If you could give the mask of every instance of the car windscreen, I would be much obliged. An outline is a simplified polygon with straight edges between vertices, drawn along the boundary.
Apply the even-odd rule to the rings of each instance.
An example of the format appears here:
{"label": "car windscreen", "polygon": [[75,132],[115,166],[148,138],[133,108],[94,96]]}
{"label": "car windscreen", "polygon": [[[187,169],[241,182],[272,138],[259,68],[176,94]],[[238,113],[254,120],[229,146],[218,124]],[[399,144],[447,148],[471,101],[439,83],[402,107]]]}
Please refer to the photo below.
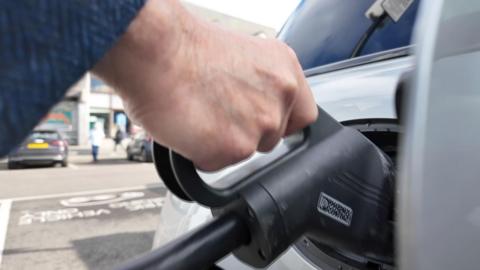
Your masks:
{"label": "car windscreen", "polygon": [[34,131],[30,136],[29,138],[31,139],[35,139],[52,140],[56,140],[60,139],[60,137],[58,133],[53,131]]}
{"label": "car windscreen", "polygon": [[[303,0],[288,20],[279,34],[279,38],[288,44],[297,54],[303,69],[307,69],[340,61],[350,59],[359,42],[374,22],[365,16],[366,11],[371,7],[374,1],[370,0]],[[356,56],[360,56],[384,51],[410,45],[413,29],[420,0],[415,0],[397,22],[388,17],[378,26],[366,41],[362,48]]]}

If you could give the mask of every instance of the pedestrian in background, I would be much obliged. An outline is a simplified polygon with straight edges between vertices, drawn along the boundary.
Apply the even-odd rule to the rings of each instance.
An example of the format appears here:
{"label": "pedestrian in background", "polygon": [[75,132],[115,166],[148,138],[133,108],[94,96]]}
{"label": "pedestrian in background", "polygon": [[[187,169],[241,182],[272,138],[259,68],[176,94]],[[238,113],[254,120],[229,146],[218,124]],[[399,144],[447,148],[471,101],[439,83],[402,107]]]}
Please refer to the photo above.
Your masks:
{"label": "pedestrian in background", "polygon": [[122,144],[121,144],[125,137],[125,134],[121,127],[119,127],[121,126],[117,127],[117,130],[114,137],[114,150],[116,153],[118,145],[122,146]]}
{"label": "pedestrian in background", "polygon": [[92,154],[93,162],[97,162],[98,160],[98,155],[100,146],[102,141],[105,137],[105,134],[102,127],[97,123],[96,122],[92,130],[90,131],[89,140],[91,144],[92,148]]}

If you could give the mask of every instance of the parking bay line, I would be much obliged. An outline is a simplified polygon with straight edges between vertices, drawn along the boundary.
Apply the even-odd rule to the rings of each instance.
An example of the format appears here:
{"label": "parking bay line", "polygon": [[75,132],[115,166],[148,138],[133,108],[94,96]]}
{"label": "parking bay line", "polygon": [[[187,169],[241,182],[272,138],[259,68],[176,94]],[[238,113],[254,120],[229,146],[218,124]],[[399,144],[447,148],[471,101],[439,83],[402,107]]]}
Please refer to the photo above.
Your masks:
{"label": "parking bay line", "polygon": [[67,165],[69,166],[68,167],[74,170],[78,170],[78,166],[72,163],[71,163]]}
{"label": "parking bay line", "polygon": [[9,220],[12,201],[10,200],[0,200],[0,269],[1,267],[2,259],[2,255],[4,250],[6,239]]}
{"label": "parking bay line", "polygon": [[146,185],[138,186],[125,187],[121,188],[107,189],[93,190],[76,192],[66,193],[49,194],[45,195],[29,196],[23,197],[9,198],[8,200],[16,202],[21,201],[36,200],[56,198],[62,197],[79,196],[93,194],[104,193],[121,192],[133,190],[143,190],[147,189],[154,188],[164,187],[164,185],[157,183],[154,183]]}

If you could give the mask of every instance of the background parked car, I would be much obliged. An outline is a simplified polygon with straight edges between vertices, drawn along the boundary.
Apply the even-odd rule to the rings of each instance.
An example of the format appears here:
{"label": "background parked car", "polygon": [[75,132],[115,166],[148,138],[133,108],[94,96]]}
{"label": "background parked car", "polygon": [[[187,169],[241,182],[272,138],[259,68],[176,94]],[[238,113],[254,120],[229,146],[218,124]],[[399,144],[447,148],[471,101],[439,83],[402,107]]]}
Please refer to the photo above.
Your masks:
{"label": "background parked car", "polygon": [[153,162],[152,155],[152,138],[144,131],[137,132],[129,143],[126,150],[127,154],[127,160],[139,160],[143,162]]}
{"label": "background parked car", "polygon": [[67,142],[58,131],[52,130],[34,130],[26,140],[15,150],[8,155],[8,168],[13,169],[18,168],[24,165],[52,165],[59,164],[65,167],[68,165],[68,144]]}

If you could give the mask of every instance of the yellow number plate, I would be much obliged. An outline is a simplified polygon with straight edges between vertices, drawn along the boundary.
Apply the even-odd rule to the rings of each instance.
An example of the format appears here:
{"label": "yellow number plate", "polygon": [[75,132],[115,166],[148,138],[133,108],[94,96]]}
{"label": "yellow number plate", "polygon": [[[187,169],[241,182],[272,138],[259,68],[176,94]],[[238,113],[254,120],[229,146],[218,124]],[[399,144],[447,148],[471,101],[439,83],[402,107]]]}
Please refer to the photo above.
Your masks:
{"label": "yellow number plate", "polygon": [[27,148],[30,149],[45,149],[49,147],[49,144],[47,143],[31,143],[27,145]]}

